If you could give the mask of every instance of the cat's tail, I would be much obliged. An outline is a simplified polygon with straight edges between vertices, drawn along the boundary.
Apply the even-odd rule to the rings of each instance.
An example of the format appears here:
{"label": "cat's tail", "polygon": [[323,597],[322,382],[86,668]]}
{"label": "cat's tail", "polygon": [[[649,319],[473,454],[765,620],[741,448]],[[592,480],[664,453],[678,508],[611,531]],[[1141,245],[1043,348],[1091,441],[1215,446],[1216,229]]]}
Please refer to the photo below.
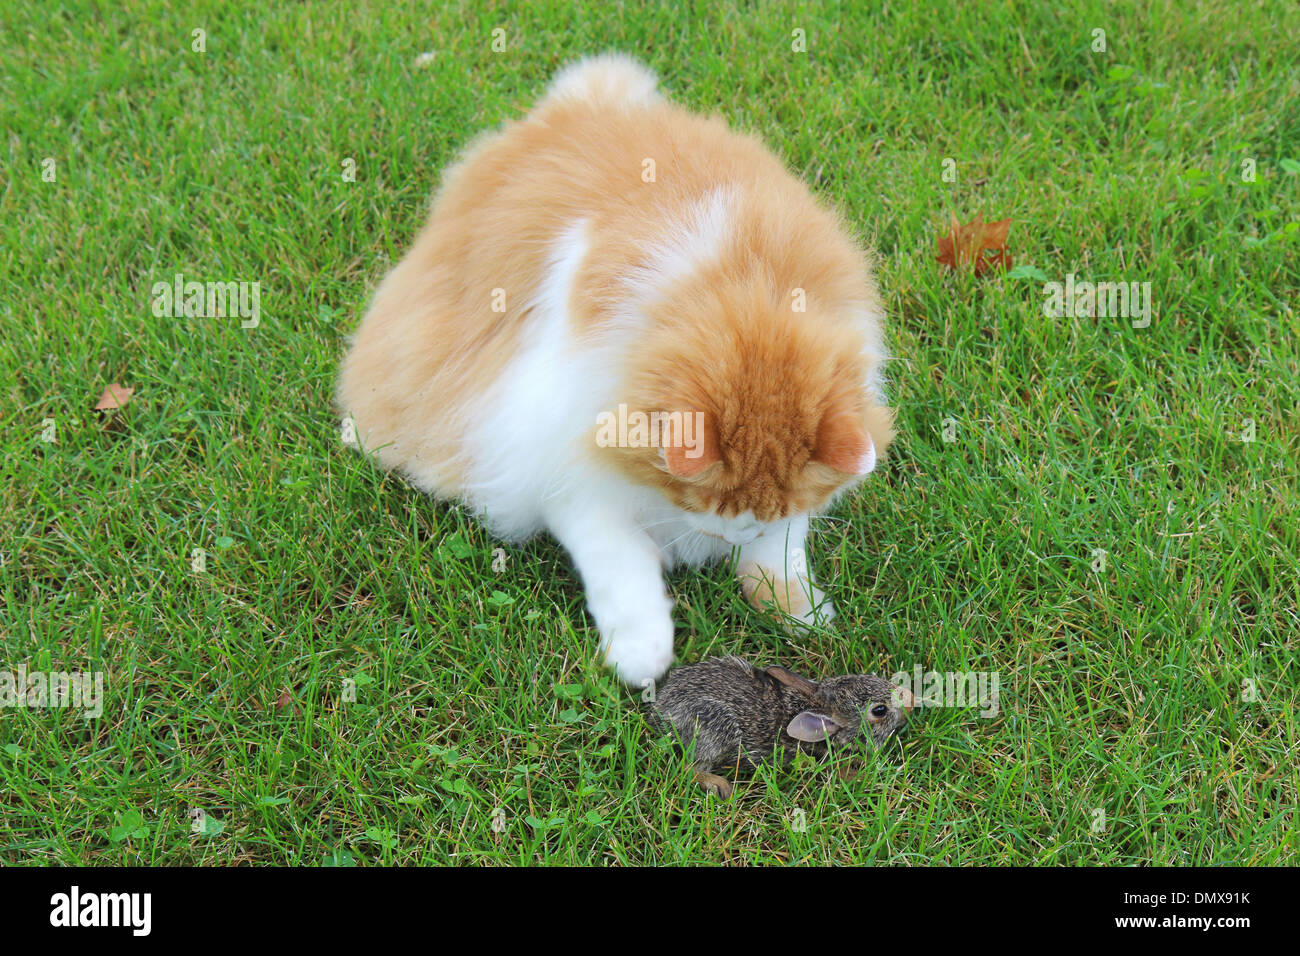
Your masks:
{"label": "cat's tail", "polygon": [[555,75],[539,106],[546,106],[554,103],[577,100],[599,105],[648,105],[661,100],[657,76],[640,62],[625,54],[607,53],[582,59],[566,66]]}

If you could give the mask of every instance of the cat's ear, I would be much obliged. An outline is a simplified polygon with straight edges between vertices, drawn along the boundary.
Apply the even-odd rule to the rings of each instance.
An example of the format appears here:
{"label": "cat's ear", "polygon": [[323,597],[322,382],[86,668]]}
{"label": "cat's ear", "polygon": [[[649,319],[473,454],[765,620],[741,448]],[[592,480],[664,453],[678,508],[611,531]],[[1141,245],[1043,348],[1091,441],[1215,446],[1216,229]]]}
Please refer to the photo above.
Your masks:
{"label": "cat's ear", "polygon": [[876,467],[877,457],[875,445],[870,434],[859,417],[847,412],[833,410],[824,417],[818,431],[813,459],[841,473],[852,476],[861,476],[869,473]]}
{"label": "cat's ear", "polygon": [[711,465],[721,460],[721,454],[714,431],[704,412],[685,412],[678,418],[674,416],[664,423],[660,436],[660,457],[662,465],[670,474],[680,478],[694,478]]}

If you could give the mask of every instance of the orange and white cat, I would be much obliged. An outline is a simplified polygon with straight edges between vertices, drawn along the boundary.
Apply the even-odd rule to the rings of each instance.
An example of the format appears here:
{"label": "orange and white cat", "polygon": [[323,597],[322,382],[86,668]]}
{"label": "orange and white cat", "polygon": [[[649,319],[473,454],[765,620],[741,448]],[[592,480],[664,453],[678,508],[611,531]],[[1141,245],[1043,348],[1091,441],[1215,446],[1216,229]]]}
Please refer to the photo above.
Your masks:
{"label": "orange and white cat", "polygon": [[833,609],[809,578],[803,548],[811,516],[873,469],[892,438],[892,416],[882,392],[882,307],[867,257],[841,224],[759,141],[667,102],[651,72],[630,58],[605,54],[562,69],[528,117],[478,139],[445,177],[429,218],[410,252],[381,283],[342,366],[337,399],[363,448],[431,494],[468,503],[498,536],[518,541],[547,530],[567,549],[580,573],[605,662],[633,686],[660,677],[673,658],[672,603],[663,581],[666,569],[736,556],[735,569],[752,604],[775,607],[793,627],[829,619]]}

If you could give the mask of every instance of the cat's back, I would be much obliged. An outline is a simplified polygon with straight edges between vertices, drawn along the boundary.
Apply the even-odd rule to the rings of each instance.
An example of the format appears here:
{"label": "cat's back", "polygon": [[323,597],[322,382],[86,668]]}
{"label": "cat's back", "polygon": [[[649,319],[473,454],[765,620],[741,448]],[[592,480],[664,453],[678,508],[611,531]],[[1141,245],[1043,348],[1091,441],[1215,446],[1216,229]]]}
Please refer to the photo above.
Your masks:
{"label": "cat's back", "polygon": [[446,176],[431,218],[510,215],[524,236],[551,235],[576,220],[588,220],[596,230],[618,221],[632,234],[656,232],[656,217],[695,200],[715,186],[762,183],[767,190],[799,195],[805,190],[757,138],[734,131],[719,117],[697,114],[666,99],[659,91],[654,74],[628,57],[611,56],[582,61],[559,74],[529,115],[480,140]]}

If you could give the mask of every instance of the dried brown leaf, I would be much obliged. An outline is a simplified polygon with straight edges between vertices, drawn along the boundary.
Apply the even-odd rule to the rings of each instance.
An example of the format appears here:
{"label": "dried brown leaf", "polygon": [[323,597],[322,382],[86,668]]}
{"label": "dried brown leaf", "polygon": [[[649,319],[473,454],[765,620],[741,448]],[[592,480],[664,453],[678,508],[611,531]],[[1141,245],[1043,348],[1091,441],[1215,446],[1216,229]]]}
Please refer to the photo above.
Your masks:
{"label": "dried brown leaf", "polygon": [[134,392],[133,388],[114,383],[107,386],[95,406],[94,410],[107,410],[121,408],[127,404]]}
{"label": "dried brown leaf", "polygon": [[954,215],[949,233],[939,238],[937,261],[956,271],[970,267],[978,277],[995,268],[1007,269],[1012,261],[1005,247],[1012,219],[1008,219],[987,223],[983,219],[983,214],[979,213],[972,221],[959,225]]}

